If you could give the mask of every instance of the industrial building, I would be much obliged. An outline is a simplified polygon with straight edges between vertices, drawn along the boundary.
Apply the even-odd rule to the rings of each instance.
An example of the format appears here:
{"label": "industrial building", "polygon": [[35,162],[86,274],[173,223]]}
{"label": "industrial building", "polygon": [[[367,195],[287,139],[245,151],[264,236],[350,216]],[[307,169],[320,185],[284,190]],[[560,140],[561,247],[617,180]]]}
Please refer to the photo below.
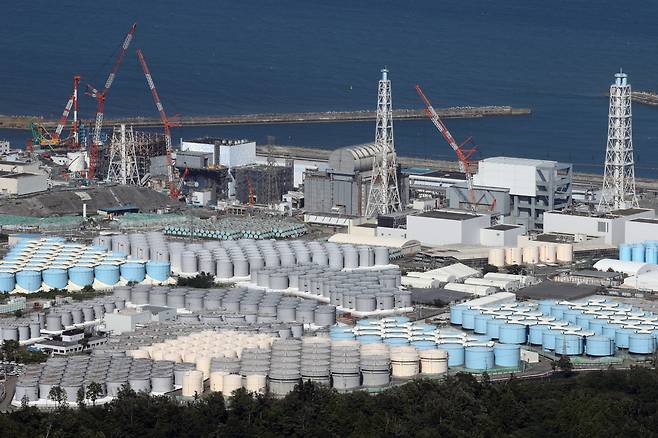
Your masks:
{"label": "industrial building", "polygon": [[[544,216],[544,232],[597,237],[607,245],[618,245],[627,241],[625,236],[626,222],[636,219],[654,219],[655,213],[654,209],[632,208],[616,210],[608,212],[584,212],[563,210],[546,212]],[[637,222],[630,228],[637,227]],[[635,239],[637,234],[633,233]]]}
{"label": "industrial building", "polygon": [[484,246],[492,246],[509,247],[516,246],[518,241],[518,237],[526,234],[526,230],[525,226],[520,225],[499,224],[480,229],[480,243]]}
{"label": "industrial building", "polygon": [[0,195],[11,195],[16,196],[27,195],[35,193],[44,192],[48,189],[48,181],[46,176],[41,174],[23,173],[19,173],[0,171]]}
{"label": "industrial building", "polygon": [[543,229],[543,212],[565,208],[571,204],[573,171],[571,164],[553,161],[506,157],[493,157],[478,161],[478,173],[473,176],[474,194],[470,195],[466,183],[455,184],[447,190],[448,204],[450,208],[468,208],[470,200],[474,197],[479,210],[487,211],[496,216],[502,216],[505,223],[524,225],[529,230]]}
{"label": "industrial building", "polygon": [[188,141],[181,139],[180,144],[180,152],[177,153],[177,160],[182,159],[178,157],[185,157],[195,155],[204,157],[204,167],[222,166],[230,168],[252,164],[256,163],[256,142],[243,139],[229,139],[213,138],[205,137],[207,138],[196,139]]}
{"label": "industrial building", "polygon": [[288,165],[281,166],[273,165],[250,165],[231,168],[231,170],[235,183],[235,197],[241,202],[245,204],[253,203],[264,204],[279,204],[282,200],[282,196],[294,188],[293,181],[293,167]]}
{"label": "industrial building", "polygon": [[454,210],[440,210],[438,211],[430,211],[407,217],[407,238],[420,241],[423,246],[436,246],[454,244],[480,244],[480,230],[491,225],[491,215]]}

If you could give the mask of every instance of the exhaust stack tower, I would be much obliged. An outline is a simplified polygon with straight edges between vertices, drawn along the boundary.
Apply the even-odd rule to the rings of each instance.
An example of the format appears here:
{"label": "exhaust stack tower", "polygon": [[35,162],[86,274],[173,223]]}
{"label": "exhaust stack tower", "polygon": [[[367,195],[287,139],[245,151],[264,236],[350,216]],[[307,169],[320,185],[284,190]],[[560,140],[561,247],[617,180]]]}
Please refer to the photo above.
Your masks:
{"label": "exhaust stack tower", "polygon": [[631,86],[628,82],[627,74],[620,72],[615,75],[615,81],[610,87],[610,95],[607,142],[606,151],[604,177],[601,197],[598,208],[599,212],[634,207],[638,207],[638,202],[635,187],[634,162],[632,136]]}
{"label": "exhaust stack tower", "polygon": [[401,205],[397,176],[397,161],[394,146],[392,116],[391,83],[388,77],[388,70],[384,67],[378,89],[378,99],[376,119],[375,147],[380,151],[381,157],[373,156],[373,170],[368,195],[365,214],[368,217],[375,217],[379,214],[385,214],[395,211],[400,211]]}

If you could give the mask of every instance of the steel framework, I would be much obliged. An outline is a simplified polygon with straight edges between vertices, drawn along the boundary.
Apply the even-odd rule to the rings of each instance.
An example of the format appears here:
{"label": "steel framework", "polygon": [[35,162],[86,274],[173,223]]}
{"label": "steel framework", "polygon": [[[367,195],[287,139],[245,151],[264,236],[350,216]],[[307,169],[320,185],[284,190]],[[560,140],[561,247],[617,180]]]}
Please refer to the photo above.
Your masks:
{"label": "steel framework", "polygon": [[109,147],[109,165],[106,180],[109,182],[114,182],[122,184],[141,185],[142,181],[140,175],[136,149],[136,139],[132,127],[126,130],[126,125],[123,124],[114,128],[112,138]]}
{"label": "steel framework", "polygon": [[639,206],[635,188],[634,159],[633,153],[632,132],[631,87],[626,74],[621,71],[615,75],[615,81],[610,87],[610,93],[607,144],[606,148],[604,176],[601,197],[598,207],[599,211],[607,211]]}
{"label": "steel framework", "polygon": [[381,158],[373,156],[373,167],[365,213],[366,217],[375,217],[379,214],[385,214],[396,211],[400,211],[401,205],[397,176],[397,160],[394,145],[392,113],[391,86],[387,69],[381,69],[382,77],[379,81],[376,126],[375,145],[381,152]]}

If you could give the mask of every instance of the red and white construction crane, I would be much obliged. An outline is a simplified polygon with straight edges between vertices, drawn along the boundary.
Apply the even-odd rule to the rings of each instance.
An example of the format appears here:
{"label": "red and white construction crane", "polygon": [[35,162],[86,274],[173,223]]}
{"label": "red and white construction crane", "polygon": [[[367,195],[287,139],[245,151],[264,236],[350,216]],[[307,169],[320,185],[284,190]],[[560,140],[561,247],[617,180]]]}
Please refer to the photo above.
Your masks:
{"label": "red and white construction crane", "polygon": [[110,88],[118,72],[118,70],[125,54],[134,36],[136,29],[137,23],[133,23],[126,36],[116,58],[112,69],[101,91],[88,84],[86,94],[96,98],[98,102],[95,125],[92,134],[92,139],[89,154],[89,165],[88,178],[93,180],[98,157],[98,149],[101,143],[101,131],[103,122],[104,110],[104,103]]}
{"label": "red and white construction crane", "polygon": [[471,156],[476,152],[476,147],[464,147],[469,143],[470,138],[460,145],[457,144],[445,125],[441,120],[429,100],[423,92],[420,86],[416,85],[416,91],[425,104],[426,107],[424,111],[454,151],[458,158],[460,171],[465,173],[468,187],[469,207],[472,211],[476,211],[477,204],[475,198],[475,194],[473,186],[472,172],[475,161],[471,160]]}
{"label": "red and white construction crane", "polygon": [[[77,116],[78,104],[78,87],[80,80],[80,76],[76,74],[73,78],[73,92],[64,110],[56,128],[53,138],[59,145],[65,141],[71,141],[70,146],[71,149],[76,149],[78,146],[78,133],[77,126],[78,120]],[[71,111],[73,109],[73,120],[69,138],[63,141],[61,139],[61,134]]]}
{"label": "red and white construction crane", "polygon": [[137,48],[136,52],[154,101],[164,128],[166,146],[167,168],[167,176],[169,188],[169,196],[173,199],[178,199],[181,193],[182,184],[189,171],[186,166],[185,172],[181,180],[181,184],[177,187],[174,182],[174,168],[172,154],[171,126],[177,126],[171,122],[167,116],[163,107],[153,80],[141,50]]}

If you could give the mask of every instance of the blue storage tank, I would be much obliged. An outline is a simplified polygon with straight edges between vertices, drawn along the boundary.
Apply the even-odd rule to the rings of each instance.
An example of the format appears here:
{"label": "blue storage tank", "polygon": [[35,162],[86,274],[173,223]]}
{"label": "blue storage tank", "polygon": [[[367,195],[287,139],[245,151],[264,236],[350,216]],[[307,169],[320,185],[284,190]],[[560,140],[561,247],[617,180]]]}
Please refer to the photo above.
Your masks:
{"label": "blue storage tank", "polygon": [[16,282],[15,274],[11,272],[0,272],[0,292],[10,292],[14,290]]}
{"label": "blue storage tank", "polygon": [[607,336],[603,336],[595,335],[586,338],[585,345],[585,350],[587,355],[594,356],[610,356],[614,355],[615,351],[615,344],[613,339]]}
{"label": "blue storage tank", "polygon": [[40,271],[32,270],[23,270],[17,272],[15,276],[16,282],[17,285],[30,292],[38,291],[41,287],[42,279]]}
{"label": "blue storage tank", "polygon": [[462,328],[464,329],[473,330],[475,326],[475,316],[481,314],[480,310],[474,309],[467,309],[462,312]]}
{"label": "blue storage tank", "polygon": [[629,345],[628,349],[630,353],[641,354],[651,354],[656,350],[655,344],[655,340],[651,333],[634,333],[629,336]]}
{"label": "blue storage tank", "polygon": [[52,268],[42,271],[42,276],[43,284],[51,288],[63,289],[67,287],[68,283],[68,272],[64,269],[58,269]]}
{"label": "blue storage tank", "polygon": [[593,332],[597,335],[603,335],[603,329],[607,324],[607,320],[605,320],[596,318],[589,321],[589,330]]}
{"label": "blue storage tank", "polygon": [[615,331],[615,343],[618,348],[629,349],[630,335],[635,333],[635,329],[620,328]]}
{"label": "blue storage tank", "polygon": [[330,332],[330,338],[333,340],[351,340],[355,339],[355,335],[350,331],[351,332]]}
{"label": "blue storage tank", "polygon": [[405,324],[411,321],[409,317],[403,316],[396,316],[393,318],[397,324]]}
{"label": "blue storage tank", "polygon": [[495,365],[502,367],[511,367],[516,368],[519,366],[520,358],[520,346],[512,344],[502,344],[496,343],[494,347]]}
{"label": "blue storage tank", "polygon": [[475,316],[474,323],[474,332],[478,334],[487,334],[487,322],[491,319],[493,319],[493,316],[489,314],[479,314]]}
{"label": "blue storage tank", "polygon": [[576,324],[577,322],[577,318],[582,314],[582,310],[572,309],[566,309],[568,310],[564,310],[563,314],[562,319],[568,322]]}
{"label": "blue storage tank", "polygon": [[554,350],[556,354],[569,355],[579,355],[583,353],[584,349],[584,343],[583,336],[574,334],[564,334],[556,334],[555,339],[555,346]]}
{"label": "blue storage tank", "polygon": [[444,344],[439,344],[438,348],[447,352],[448,352],[448,367],[460,366],[464,365],[465,357],[465,348],[463,344],[459,343],[446,343]]}
{"label": "blue storage tank", "polygon": [[528,342],[532,345],[543,345],[543,333],[551,327],[548,325],[542,324],[538,324],[529,327]]}
{"label": "blue storage tank", "polygon": [[381,336],[375,335],[361,335],[356,338],[360,343],[365,344],[381,343],[383,341],[382,340]]}
{"label": "blue storage tank", "polygon": [[636,244],[632,246],[632,261],[637,262],[645,262],[645,246],[642,244]]}
{"label": "blue storage tank", "polygon": [[632,245],[628,244],[621,244],[619,247],[619,260],[624,261],[632,261]]}
{"label": "blue storage tank", "polygon": [[[356,322],[357,327],[358,326],[375,326],[379,327],[379,322],[378,320],[368,319],[361,319]],[[148,263],[147,265],[147,271],[148,269]]]}
{"label": "blue storage tank", "polygon": [[412,341],[411,344],[419,350],[435,349],[438,347],[437,346],[436,342],[428,340],[423,340],[421,341]]}
{"label": "blue storage tank", "polygon": [[407,338],[399,337],[387,337],[389,338],[385,338],[383,342],[386,344],[391,345],[404,345],[409,343],[409,341]]}
{"label": "blue storage tank", "polygon": [[576,324],[580,326],[581,328],[585,330],[589,330],[590,328],[590,324],[592,320],[596,319],[596,315],[592,314],[582,314],[577,316]]}
{"label": "blue storage tank", "polygon": [[127,281],[131,281],[140,282],[144,281],[146,273],[145,266],[143,263],[130,262],[122,264],[120,268],[121,276]]}
{"label": "blue storage tank", "polygon": [[492,339],[498,339],[499,337],[499,330],[501,325],[505,323],[505,320],[501,319],[491,319],[487,321],[487,336]]}
{"label": "blue storage tank", "polygon": [[146,264],[146,273],[154,280],[163,282],[168,280],[170,276],[171,270],[171,266],[169,262],[163,261],[148,261]]}
{"label": "blue storage tank", "polygon": [[608,322],[607,324],[603,326],[603,330],[602,335],[605,336],[611,337],[612,339],[616,339],[616,331],[623,328],[623,325],[621,324],[612,323]]}
{"label": "blue storage tank", "polygon": [[494,368],[495,364],[494,352],[492,347],[484,346],[467,346],[465,349],[465,368],[473,370],[485,370]]}
{"label": "blue storage tank", "polygon": [[553,316],[558,320],[559,320],[563,319],[563,315],[565,310],[569,310],[568,306],[563,304],[557,304],[551,307],[551,316]]}
{"label": "blue storage tank", "polygon": [[94,269],[89,267],[77,266],[69,269],[69,278],[71,282],[77,286],[82,287],[88,286],[93,284],[94,280]]}
{"label": "blue storage tank", "polygon": [[499,333],[499,342],[507,344],[522,344],[526,343],[527,339],[527,329],[525,325],[512,323],[505,323],[500,326]]}
{"label": "blue storage tank", "polygon": [[544,300],[539,303],[538,308],[538,309],[542,314],[547,315],[551,315],[551,312],[552,306],[556,304],[557,303],[553,300]]}
{"label": "blue storage tank", "polygon": [[451,324],[460,325],[462,324],[462,312],[468,307],[462,304],[458,304],[456,305],[451,305],[450,308],[450,320]]}
{"label": "blue storage tank", "polygon": [[419,323],[418,324],[414,324],[410,327],[410,331],[411,329],[413,333],[430,333],[434,331],[437,327],[433,324]]}
{"label": "blue storage tank", "polygon": [[102,283],[108,285],[114,285],[118,283],[120,279],[120,266],[111,264],[102,264],[95,267],[94,271],[96,279]]}
{"label": "blue storage tank", "polygon": [[646,246],[645,249],[645,262],[647,263],[654,264],[658,264],[658,247],[654,246]]}
{"label": "blue storage tank", "polygon": [[543,332],[542,339],[542,348],[547,351],[556,349],[555,348],[555,341],[556,335],[560,333],[559,332],[549,329],[548,329]]}

